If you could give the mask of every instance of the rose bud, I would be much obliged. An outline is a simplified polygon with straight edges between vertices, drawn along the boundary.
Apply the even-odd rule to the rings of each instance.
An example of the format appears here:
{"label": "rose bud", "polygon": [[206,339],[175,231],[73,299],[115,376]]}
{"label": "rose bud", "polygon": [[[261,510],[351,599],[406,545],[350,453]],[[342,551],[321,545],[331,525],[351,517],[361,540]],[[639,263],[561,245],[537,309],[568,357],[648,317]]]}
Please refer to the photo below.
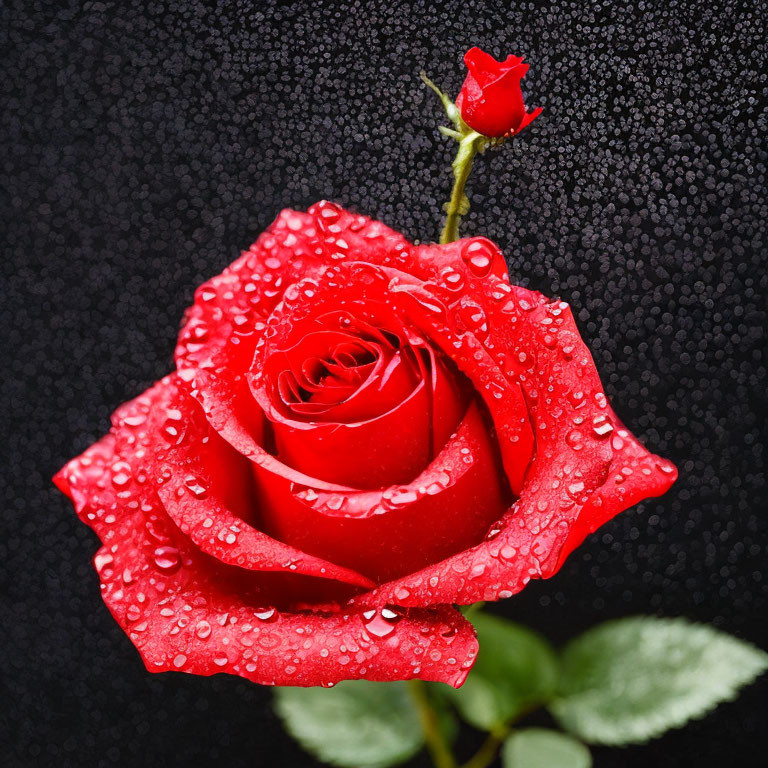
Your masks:
{"label": "rose bud", "polygon": [[538,107],[526,113],[520,82],[528,70],[528,65],[523,63],[523,58],[511,55],[503,62],[496,61],[493,57],[476,46],[465,53],[464,61],[469,71],[456,101],[461,117],[470,128],[488,137],[502,137],[518,133],[540,114],[542,109]]}
{"label": "rose bud", "polygon": [[477,237],[441,245],[414,245],[381,223],[322,201],[305,213],[286,210],[228,270],[199,287],[178,340],[175,371],[114,414],[110,432],[60,471],[54,480],[103,543],[95,558],[103,598],[151,671],[178,671],[206,675],[225,671],[263,684],[323,686],[347,679],[394,680],[419,678],[461,685],[478,651],[473,629],[454,606],[512,596],[531,579],[550,577],[588,534],[629,506],[665,491],[677,476],[672,464],[649,453],[621,423],[611,408],[568,304],[510,284],[504,258],[492,241]]}

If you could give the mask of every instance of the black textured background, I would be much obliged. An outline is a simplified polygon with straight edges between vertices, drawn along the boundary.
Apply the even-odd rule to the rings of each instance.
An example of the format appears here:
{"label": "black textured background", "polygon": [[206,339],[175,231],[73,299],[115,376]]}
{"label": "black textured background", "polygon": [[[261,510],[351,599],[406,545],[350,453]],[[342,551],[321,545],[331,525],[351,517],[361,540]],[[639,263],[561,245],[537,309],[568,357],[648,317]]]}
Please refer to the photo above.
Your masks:
{"label": "black textured background", "polygon": [[[25,0],[0,7],[2,300],[2,489],[0,553],[0,764],[11,766],[313,766],[286,735],[270,711],[270,692],[238,679],[149,674],[101,602],[90,560],[97,541],[49,482],[52,472],[107,430],[109,412],[167,372],[181,314],[199,281],[221,270],[285,206],[303,207],[324,196],[383,220],[412,238],[434,239],[450,183],[451,142],[437,135],[438,102],[417,80],[421,67],[453,94],[463,79],[461,52],[472,44],[528,56],[528,102],[546,112],[512,145],[481,157],[470,185],[473,208],[464,232],[489,235],[507,252],[513,279],[571,302],[618,414],[655,450],[677,462],[682,477],[666,498],[643,504],[608,524],[570,559],[559,575],[496,607],[504,614],[528,622],[559,642],[604,618],[635,613],[683,615],[711,623],[768,648],[764,418],[766,412],[765,327],[766,146],[765,3],[723,2],[588,3],[572,0],[549,3],[399,2],[84,2],[38,3]],[[768,745],[764,681],[702,721],[639,749],[595,749],[596,766],[763,766]],[[475,744],[467,732],[462,751]]]}

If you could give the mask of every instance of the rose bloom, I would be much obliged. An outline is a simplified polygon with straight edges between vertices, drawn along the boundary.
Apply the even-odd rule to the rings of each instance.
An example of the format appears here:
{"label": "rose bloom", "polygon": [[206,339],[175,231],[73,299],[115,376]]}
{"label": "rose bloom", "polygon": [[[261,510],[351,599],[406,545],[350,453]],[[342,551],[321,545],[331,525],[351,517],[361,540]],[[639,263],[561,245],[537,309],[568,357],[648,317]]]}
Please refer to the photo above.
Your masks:
{"label": "rose bloom", "polygon": [[328,685],[344,679],[398,680],[416,677],[461,685],[478,651],[474,631],[454,605],[510,597],[532,578],[550,577],[588,533],[642,498],[663,493],[677,477],[674,466],[646,451],[613,414],[567,303],[510,284],[502,253],[486,238],[470,238],[446,245],[414,245],[382,224],[322,201],[303,213],[286,210],[228,270],[199,287],[180,334],[174,372],[114,414],[111,432],[60,471],[54,481],[104,543],[95,558],[105,602],[151,671],[177,670],[196,674],[233,673],[263,684]]}
{"label": "rose bloom", "polygon": [[500,137],[518,133],[540,114],[542,109],[538,107],[526,113],[520,82],[529,68],[522,58],[511,55],[503,62],[496,61],[494,57],[476,47],[466,52],[464,59],[468,73],[457,99],[456,104],[465,123],[474,130],[489,137]]}

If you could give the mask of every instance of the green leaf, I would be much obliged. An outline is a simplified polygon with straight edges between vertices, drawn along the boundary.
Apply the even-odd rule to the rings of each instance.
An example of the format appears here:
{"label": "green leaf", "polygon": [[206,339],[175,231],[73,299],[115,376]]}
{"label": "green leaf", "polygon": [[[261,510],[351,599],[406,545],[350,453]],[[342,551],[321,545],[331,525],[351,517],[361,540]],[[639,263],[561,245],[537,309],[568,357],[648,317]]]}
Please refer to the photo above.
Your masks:
{"label": "green leaf", "polygon": [[592,764],[591,754],[586,746],[567,735],[551,730],[540,728],[530,728],[514,732],[505,742],[502,754],[502,768],[590,768]]}
{"label": "green leaf", "polygon": [[475,664],[464,685],[458,690],[446,689],[457,709],[468,722],[479,729],[491,731],[531,708],[548,701],[554,693],[557,675],[557,666],[554,652],[545,640],[531,630],[504,619],[486,614],[477,614],[472,617],[478,636],[480,650]]}
{"label": "green leaf", "polygon": [[751,682],[768,668],[768,654],[746,643],[708,626],[690,623],[682,619],[659,619],[647,617],[634,617],[601,624],[572,641],[563,651],[560,695],[549,708],[562,727],[587,742],[614,745],[642,742],[703,715],[722,702],[734,699],[740,687]]}
{"label": "green leaf", "polygon": [[398,682],[390,683],[363,681],[345,681],[332,688],[276,688],[275,708],[289,733],[309,752],[322,761],[332,765],[353,768],[383,768],[405,762],[422,747],[423,739],[419,717],[405,684]]}

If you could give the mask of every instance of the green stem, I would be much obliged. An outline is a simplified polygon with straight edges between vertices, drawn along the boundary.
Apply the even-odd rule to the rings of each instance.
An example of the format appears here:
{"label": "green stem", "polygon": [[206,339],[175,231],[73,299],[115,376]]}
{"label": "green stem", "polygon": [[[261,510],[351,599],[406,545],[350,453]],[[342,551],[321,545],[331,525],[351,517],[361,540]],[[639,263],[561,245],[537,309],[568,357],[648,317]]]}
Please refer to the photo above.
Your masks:
{"label": "green stem", "polygon": [[436,713],[429,700],[426,685],[420,679],[413,679],[408,682],[410,692],[417,708],[423,733],[425,738],[425,742],[435,768],[457,768],[457,763],[440,729]]}
{"label": "green stem", "polygon": [[505,728],[494,732],[490,733],[474,756],[467,761],[461,768],[487,768],[495,759],[501,746],[510,732]]}
{"label": "green stem", "polygon": [[459,225],[461,216],[468,211],[469,205],[465,192],[465,186],[470,173],[475,155],[484,147],[487,141],[486,137],[474,131],[470,130],[464,134],[459,143],[459,149],[452,165],[455,179],[450,199],[446,206],[446,221],[440,237],[440,244],[446,244],[459,239]]}

